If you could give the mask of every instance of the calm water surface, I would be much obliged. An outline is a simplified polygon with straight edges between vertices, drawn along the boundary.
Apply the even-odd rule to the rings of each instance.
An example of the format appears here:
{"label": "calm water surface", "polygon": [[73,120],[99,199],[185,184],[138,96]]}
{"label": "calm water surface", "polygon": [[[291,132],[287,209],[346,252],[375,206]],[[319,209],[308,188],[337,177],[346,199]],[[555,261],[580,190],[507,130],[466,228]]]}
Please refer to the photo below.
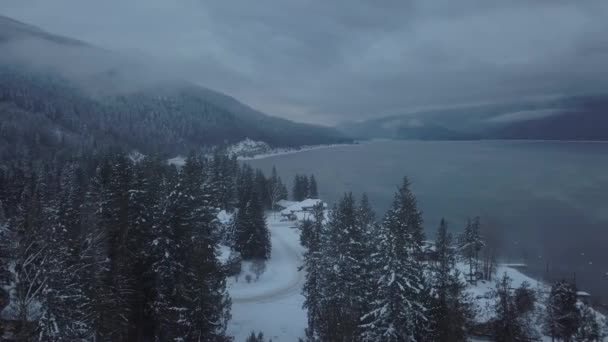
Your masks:
{"label": "calm water surface", "polygon": [[358,195],[366,191],[380,216],[386,211],[403,176],[408,176],[423,212],[428,236],[433,237],[435,228],[441,218],[445,217],[453,231],[460,231],[467,217],[479,215],[487,223],[500,228],[505,236],[503,249],[507,261],[525,261],[531,265],[531,271],[543,277],[548,266],[551,277],[564,276],[576,277],[580,287],[591,292],[596,297],[608,298],[608,143],[528,142],[483,141],[479,142],[443,142],[375,141],[358,145],[320,149],[250,161],[251,165],[269,172],[274,164],[289,187],[294,175],[314,173],[319,184],[320,196],[332,204],[348,191]]}

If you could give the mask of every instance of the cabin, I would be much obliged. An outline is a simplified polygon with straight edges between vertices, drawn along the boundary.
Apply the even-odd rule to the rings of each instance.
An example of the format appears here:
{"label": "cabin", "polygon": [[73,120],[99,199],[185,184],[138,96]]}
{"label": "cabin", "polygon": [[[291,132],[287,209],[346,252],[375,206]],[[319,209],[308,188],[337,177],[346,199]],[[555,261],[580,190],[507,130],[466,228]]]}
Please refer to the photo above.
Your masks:
{"label": "cabin", "polygon": [[275,203],[275,209],[280,211],[285,209],[299,202],[295,201],[292,201],[284,199],[281,199]]}
{"label": "cabin", "polygon": [[300,202],[295,202],[281,211],[281,216],[286,220],[292,221],[301,220],[312,218],[312,212],[314,207],[319,204],[322,204],[325,209],[328,205],[319,199],[306,199]]}

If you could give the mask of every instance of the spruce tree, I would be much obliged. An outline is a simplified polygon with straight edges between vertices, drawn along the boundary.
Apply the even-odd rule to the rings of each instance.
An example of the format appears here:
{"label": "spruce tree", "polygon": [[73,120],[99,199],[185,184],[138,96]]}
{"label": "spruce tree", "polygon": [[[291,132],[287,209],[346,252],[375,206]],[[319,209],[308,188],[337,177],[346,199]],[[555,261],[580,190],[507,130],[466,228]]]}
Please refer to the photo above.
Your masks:
{"label": "spruce tree", "polygon": [[425,327],[427,319],[427,309],[423,304],[422,295],[425,290],[423,275],[423,265],[417,258],[417,253],[422,249],[423,237],[421,214],[417,207],[416,200],[410,189],[410,182],[406,178],[396,194],[392,205],[378,231],[379,243],[377,256],[380,267],[377,284],[377,292],[371,304],[371,311],[364,316],[363,337],[365,341],[414,341]]}
{"label": "spruce tree", "polygon": [[153,244],[155,251],[155,261],[153,265],[156,298],[152,305],[157,328],[156,338],[160,340],[208,340],[219,341],[226,340],[225,331],[229,313],[230,302],[225,292],[225,276],[215,256],[216,243],[212,237],[215,219],[215,212],[211,205],[212,200],[205,194],[202,163],[198,157],[191,155],[187,160],[179,176],[178,182],[165,201],[162,220],[154,229],[155,237]]}
{"label": "spruce tree", "polygon": [[309,184],[308,177],[304,175],[300,175],[296,174],[294,178],[293,188],[292,195],[294,201],[301,201],[305,199],[309,196]]}
{"label": "spruce tree", "polygon": [[322,236],[324,228],[323,224],[324,218],[324,209],[322,204],[317,204],[313,209],[313,219],[305,221],[306,223],[303,227],[301,238],[302,244],[306,249],[303,256],[303,264],[302,269],[306,271],[306,280],[303,286],[302,292],[305,298],[303,306],[307,310],[308,326],[306,332],[308,339],[312,341],[318,338],[320,321],[323,311],[321,304],[321,299],[323,292],[321,281],[322,263],[323,258],[322,251]]}
{"label": "spruce tree", "polygon": [[217,242],[214,238],[216,210],[213,205],[212,193],[217,193],[213,188],[214,184],[204,182],[199,175],[203,175],[202,165],[194,163],[192,171],[183,173],[182,180],[188,186],[186,190],[186,203],[189,213],[189,223],[188,232],[184,241],[185,255],[184,263],[185,267],[184,273],[180,275],[177,302],[186,309],[183,315],[188,323],[188,330],[184,335],[186,340],[208,341],[227,341],[226,330],[227,323],[230,318],[230,300],[226,292],[225,275],[216,255]]}
{"label": "spruce tree", "polygon": [[581,305],[580,310],[580,322],[578,330],[574,339],[578,342],[597,342],[602,341],[607,336],[604,332],[600,323],[601,319],[599,315],[592,308],[587,305]]}
{"label": "spruce tree", "polygon": [[317,183],[314,175],[311,174],[310,177],[308,184],[308,197],[314,199],[319,198],[319,196],[317,187]]}
{"label": "spruce tree", "polygon": [[239,205],[235,220],[235,247],[245,260],[258,259],[267,260],[270,256],[271,249],[270,234],[265,219],[264,210],[256,192],[252,191]]}
{"label": "spruce tree", "polygon": [[323,289],[321,326],[319,332],[321,340],[336,341],[348,341],[359,340],[361,333],[359,325],[359,318],[365,314],[367,295],[367,261],[369,252],[366,229],[358,219],[357,207],[352,194],[346,194],[330,214],[323,239],[323,260],[322,264],[324,269],[322,284]]}
{"label": "spruce tree", "polygon": [[452,236],[448,231],[448,227],[446,221],[442,219],[439,226],[435,243],[436,260],[431,266],[430,284],[432,295],[430,302],[429,314],[431,341],[467,341],[467,328],[471,322],[473,314],[470,303],[464,292],[466,286],[460,279],[460,274],[456,268],[456,258],[455,251],[452,245]]}
{"label": "spruce tree", "polygon": [[65,167],[62,177],[59,201],[53,200],[47,201],[45,218],[46,232],[46,261],[43,268],[46,281],[41,294],[40,303],[41,316],[38,322],[38,340],[60,341],[79,340],[83,341],[92,340],[95,336],[89,310],[91,300],[85,291],[85,283],[82,271],[85,266],[79,256],[79,235],[80,231],[79,204],[80,190],[77,179],[79,167],[75,163]]}
{"label": "spruce tree", "polygon": [[472,284],[478,280],[476,275],[478,262],[478,256],[480,251],[484,244],[480,231],[480,226],[481,226],[479,217],[475,217],[471,222],[470,218],[463,232],[459,237],[459,248],[469,267],[469,280]]}
{"label": "spruce tree", "polygon": [[94,311],[94,323],[97,336],[101,338],[121,340],[126,338],[129,329],[128,321],[123,318],[129,316],[129,304],[132,293],[132,282],[131,265],[126,244],[128,231],[129,184],[131,175],[131,164],[124,154],[118,154],[113,156],[104,158],[95,175],[88,193],[86,202],[88,207],[89,222],[85,225],[88,230],[86,240],[87,244],[84,257],[90,265],[87,276],[88,290],[88,295],[92,298]]}
{"label": "spruce tree", "polygon": [[497,342],[527,341],[531,339],[532,332],[528,324],[527,317],[522,315],[519,311],[511,288],[512,279],[505,274],[496,282],[496,289],[495,318],[493,322],[494,338]]}
{"label": "spruce tree", "polygon": [[557,338],[566,341],[571,341],[578,329],[580,322],[580,316],[577,306],[576,287],[573,283],[563,280],[553,284],[546,304],[546,311],[543,329],[545,334],[553,338]]}

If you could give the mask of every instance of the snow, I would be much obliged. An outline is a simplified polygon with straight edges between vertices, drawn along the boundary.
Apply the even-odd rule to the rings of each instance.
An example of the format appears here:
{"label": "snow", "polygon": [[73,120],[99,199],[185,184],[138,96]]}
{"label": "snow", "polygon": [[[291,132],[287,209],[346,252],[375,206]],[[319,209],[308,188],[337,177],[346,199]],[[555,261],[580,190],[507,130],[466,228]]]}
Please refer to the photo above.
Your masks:
{"label": "snow", "polygon": [[[228,333],[235,337],[235,341],[244,341],[253,330],[263,332],[266,337],[276,342],[285,341],[297,341],[299,337],[303,337],[307,322],[306,313],[302,306],[304,300],[301,291],[305,276],[303,271],[297,271],[302,261],[302,255],[303,249],[299,241],[299,230],[294,227],[293,222],[283,222],[275,215],[270,215],[267,219],[269,229],[271,233],[272,250],[271,257],[266,264],[266,269],[256,282],[251,262],[243,262],[243,272],[237,277],[229,277],[228,282],[229,292],[232,298],[232,318],[229,324]],[[248,275],[251,279],[250,284],[245,279]]]}
{"label": "snow", "polygon": [[140,152],[136,150],[133,150],[128,156],[130,160],[134,162],[134,163],[138,163],[139,162],[145,158],[145,155]]}
{"label": "snow", "polygon": [[[322,202],[320,199],[306,199],[300,202],[295,202],[291,205],[281,211],[282,216],[283,215],[287,215],[303,211],[307,209],[309,209]],[[325,208],[326,204],[324,204]]]}
{"label": "snow", "polygon": [[283,208],[286,208],[297,203],[297,201],[293,201],[282,199],[278,201],[277,201],[276,205]]}
{"label": "snow", "polygon": [[[252,331],[264,333],[265,337],[277,342],[286,341],[296,341],[303,336],[307,325],[306,311],[302,307],[304,299],[301,293],[306,274],[298,269],[302,263],[302,247],[299,240],[299,230],[295,228],[296,222],[282,221],[279,214],[274,212],[267,215],[267,222],[271,234],[272,248],[271,258],[266,262],[266,268],[257,281],[252,262],[243,262],[241,275],[228,278],[228,290],[232,298],[232,317],[228,327],[228,333],[238,341],[244,341]],[[499,264],[493,281],[478,281],[476,285],[469,284],[466,290],[471,296],[478,308],[476,322],[487,322],[493,317],[495,300],[494,294],[496,281],[506,273],[512,280],[512,288],[520,287],[525,281],[529,283],[531,289],[544,296],[550,291],[547,285],[528,276],[516,269],[519,265]],[[457,266],[463,277],[468,271],[468,266],[460,262]],[[544,336],[542,341],[551,341]],[[250,277],[250,283],[245,279]],[[482,341],[480,338],[472,341]]]}
{"label": "snow", "polygon": [[226,212],[226,210],[222,210],[217,214],[217,218],[220,223],[225,225],[231,223],[233,219],[233,214]]}
{"label": "snow", "polygon": [[225,265],[229,260],[232,252],[231,248],[228,246],[222,245],[218,245],[218,247],[217,252],[218,250],[217,258],[220,263]]}
{"label": "snow", "polygon": [[[478,281],[477,284],[469,284],[466,290],[472,297],[479,309],[479,311],[476,316],[476,321],[481,322],[487,322],[493,317],[495,300],[493,293],[496,287],[496,281],[502,277],[505,273],[512,279],[511,288],[518,288],[525,282],[529,282],[531,290],[541,290],[544,292],[548,292],[548,287],[543,283],[525,275],[519,271],[506,265],[498,265],[492,281]],[[457,266],[464,280],[464,275],[468,273],[468,266],[460,262]]]}
{"label": "snow", "polygon": [[273,149],[266,142],[260,141],[255,141],[251,139],[247,138],[246,139],[232,145],[227,148],[228,155],[235,155],[239,158],[243,158],[252,157],[270,152]]}
{"label": "snow", "polygon": [[182,167],[185,163],[185,157],[181,156],[177,156],[173,158],[167,160],[167,163],[170,165],[174,165],[178,167]]}
{"label": "snow", "polygon": [[308,145],[295,148],[275,148],[270,150],[270,151],[249,156],[238,157],[239,160],[254,160],[268,158],[283,155],[293,154],[301,152],[328,148],[350,146],[356,146],[352,144],[328,144],[326,145]]}

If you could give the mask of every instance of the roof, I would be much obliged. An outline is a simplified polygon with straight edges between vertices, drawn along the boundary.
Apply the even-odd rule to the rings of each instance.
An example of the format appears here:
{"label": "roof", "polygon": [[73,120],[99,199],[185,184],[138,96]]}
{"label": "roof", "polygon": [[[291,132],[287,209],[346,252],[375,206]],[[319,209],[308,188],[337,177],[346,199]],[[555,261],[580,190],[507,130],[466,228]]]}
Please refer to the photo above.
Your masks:
{"label": "roof", "polygon": [[291,205],[282,210],[281,213],[283,215],[288,215],[294,212],[297,212],[302,211],[306,208],[310,208],[322,202],[325,207],[325,203],[324,203],[319,199],[306,199],[300,202],[295,202]]}
{"label": "roof", "polygon": [[587,292],[582,291],[578,291],[577,294],[577,296],[582,297],[590,297],[591,295]]}
{"label": "roof", "polygon": [[278,201],[277,200],[276,205],[281,207],[286,208],[294,204],[299,203],[295,201],[284,200],[286,199],[282,199]]}

